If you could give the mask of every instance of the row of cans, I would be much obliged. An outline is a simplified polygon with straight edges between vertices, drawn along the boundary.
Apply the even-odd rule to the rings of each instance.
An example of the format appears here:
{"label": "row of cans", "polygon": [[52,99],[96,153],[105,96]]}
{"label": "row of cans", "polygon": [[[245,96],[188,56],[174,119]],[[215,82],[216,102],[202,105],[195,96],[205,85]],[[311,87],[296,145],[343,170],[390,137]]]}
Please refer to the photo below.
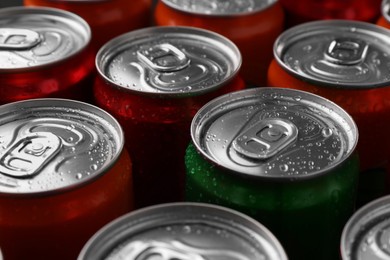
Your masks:
{"label": "row of cans", "polygon": [[[342,2],[333,0],[309,1],[300,1],[299,5],[287,0],[279,1],[274,0],[270,1],[260,0],[248,1],[221,1],[217,0],[209,1],[171,0],[161,0],[154,6],[151,0],[138,0],[135,5],[125,0],[74,1],[52,0],[24,0],[25,6],[41,6],[59,8],[70,11],[83,17],[88,23],[92,29],[92,47],[96,51],[109,40],[123,33],[152,25],[165,26],[191,26],[198,27],[216,32],[225,36],[234,42],[240,49],[243,59],[241,74],[247,84],[261,86],[266,84],[268,66],[273,56],[272,49],[274,41],[282,31],[286,28],[285,21],[294,16],[301,16],[301,22],[316,19],[337,18],[352,19],[366,21],[377,19],[381,6],[379,0],[369,1],[363,1],[351,0]],[[380,23],[388,25],[388,1],[382,1],[382,15]],[[294,12],[288,12],[292,9],[298,9]]]}
{"label": "row of cans", "polygon": [[[194,117],[191,127],[192,142],[188,146],[185,161],[187,170],[186,200],[211,204],[206,205],[194,204],[161,205],[128,214],[133,209],[131,160],[125,149],[122,129],[119,123],[105,111],[86,103],[63,99],[33,99],[0,106],[0,125],[2,136],[0,216],[0,244],[6,259],[25,259],[32,256],[42,259],[75,259],[86,241],[101,227],[112,220],[123,216],[93,236],[80,254],[79,259],[147,259],[157,256],[168,259],[262,259],[304,259],[337,259],[342,229],[345,259],[369,259],[373,256],[388,257],[388,230],[389,198],[383,198],[363,208],[346,224],[353,212],[359,170],[355,148],[358,140],[357,128],[352,118],[340,107],[326,99],[307,92],[278,88],[260,88],[232,92],[214,99],[202,107]],[[210,205],[221,205],[238,210],[245,215]]]}
{"label": "row of cans", "polygon": [[[191,27],[153,27],[124,34],[106,43],[97,53],[95,68],[93,51],[86,51],[91,37],[88,25],[80,17],[53,9],[15,9],[4,10],[13,16],[4,20],[2,60],[7,63],[2,79],[16,81],[3,87],[4,97],[21,87],[21,99],[56,95],[64,86],[71,99],[76,95],[92,93],[95,104],[107,112],[83,103],[66,100],[41,99],[4,105],[0,119],[2,130],[1,188],[1,212],[4,226],[0,243],[6,259],[23,259],[45,252],[41,259],[75,259],[82,245],[91,234],[108,221],[137,207],[182,199],[224,205],[241,211],[258,220],[275,233],[291,259],[329,259],[336,257],[342,228],[354,211],[359,171],[369,172],[360,176],[364,191],[374,189],[375,196],[387,192],[385,186],[378,191],[375,185],[386,183],[389,156],[387,130],[388,102],[385,97],[388,90],[388,31],[372,24],[344,21],[332,21],[309,23],[293,28],[279,36],[274,45],[274,61],[268,71],[268,84],[280,88],[262,88],[244,91],[245,85],[241,75],[241,51],[230,40],[216,33]],[[169,251],[161,257],[178,256],[177,250],[157,243]],[[36,78],[39,92],[27,82]],[[69,82],[79,82],[73,90],[67,89]],[[300,89],[315,93],[319,96],[287,88]],[[50,22],[47,26],[39,22],[41,17]],[[86,74],[94,83],[90,85],[84,80]],[[43,250],[48,244],[57,251]],[[73,58],[86,52],[84,59]],[[96,79],[91,72],[95,69],[98,73]],[[58,62],[55,57],[66,53]],[[374,179],[374,185],[364,186]],[[361,157],[359,170],[357,154]],[[136,194],[132,200],[132,186]],[[22,246],[14,241],[24,241]],[[11,98],[3,103],[16,101]]]}

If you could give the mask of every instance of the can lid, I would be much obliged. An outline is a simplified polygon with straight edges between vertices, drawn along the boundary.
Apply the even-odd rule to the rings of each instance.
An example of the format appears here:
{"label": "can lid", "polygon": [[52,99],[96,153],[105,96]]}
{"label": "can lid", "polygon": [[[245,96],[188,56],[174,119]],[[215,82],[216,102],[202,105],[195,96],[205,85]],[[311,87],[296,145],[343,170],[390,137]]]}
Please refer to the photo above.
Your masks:
{"label": "can lid", "polygon": [[364,260],[381,260],[390,259],[390,196],[386,196],[375,200],[367,204],[358,210],[348,221],[344,228],[341,239],[341,253],[343,260],[355,259]]}
{"label": "can lid", "polygon": [[206,92],[220,87],[237,74],[241,64],[241,55],[237,47],[228,39],[218,34],[206,30],[189,27],[173,27],[151,27],[130,32],[113,39],[104,45],[99,51],[96,58],[96,62],[99,73],[107,80],[118,87],[141,93],[148,93],[164,95],[190,95],[201,92]]}
{"label": "can lid", "polygon": [[390,22],[390,1],[388,0],[382,0],[381,7],[381,13],[385,19],[389,22]]}
{"label": "can lid", "polygon": [[150,207],[135,211],[117,219],[107,225],[93,236],[84,247],[80,254],[78,259],[127,259],[131,260],[144,259],[216,260],[220,259],[229,260],[240,260],[263,259],[287,260],[286,254],[278,241],[271,232],[258,222],[243,214],[227,208],[204,203],[170,203]]}
{"label": "can lid", "polygon": [[277,0],[252,0],[248,1],[236,0],[228,0],[230,1],[222,0],[162,0],[163,3],[172,8],[180,11],[189,13],[193,14],[213,16],[228,16],[247,15],[253,13],[259,12],[269,7],[277,2]]}
{"label": "can lid", "polygon": [[39,194],[67,189],[78,186],[92,180],[105,173],[113,164],[119,156],[123,146],[123,134],[119,123],[105,111],[85,103],[62,99],[36,99],[7,104],[0,107],[0,194]]}
{"label": "can lid", "polygon": [[17,69],[32,69],[64,60],[72,56],[86,47],[90,41],[91,33],[88,24],[78,16],[72,13],[58,9],[50,8],[22,7],[13,7],[9,8],[2,8],[0,11],[0,71],[9,71]]}
{"label": "can lid", "polygon": [[258,178],[276,179],[285,180],[293,178],[306,178],[329,171],[348,158],[354,150],[357,143],[358,133],[356,125],[351,117],[341,108],[328,100],[310,93],[296,90],[279,88],[260,88],[240,91],[222,96],[213,100],[201,108],[193,119],[191,127],[191,136],[193,142],[201,154],[213,163],[237,173]]}
{"label": "can lid", "polygon": [[390,50],[387,45],[390,41],[390,31],[377,25],[363,22],[342,20],[326,20],[307,23],[293,27],[281,34],[274,43],[274,55],[279,64],[290,73],[299,78],[313,83],[332,87],[355,88],[371,88],[383,86],[388,86],[390,82],[389,68],[390,64]]}

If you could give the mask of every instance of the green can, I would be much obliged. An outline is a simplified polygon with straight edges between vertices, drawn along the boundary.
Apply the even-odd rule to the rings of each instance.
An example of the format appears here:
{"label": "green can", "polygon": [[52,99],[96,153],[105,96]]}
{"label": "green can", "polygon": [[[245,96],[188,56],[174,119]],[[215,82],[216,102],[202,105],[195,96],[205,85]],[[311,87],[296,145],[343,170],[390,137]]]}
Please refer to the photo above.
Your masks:
{"label": "green can", "polygon": [[186,201],[212,203],[236,209],[254,218],[271,230],[281,242],[291,260],[327,260],[338,259],[340,238],[343,227],[354,211],[359,168],[359,160],[355,149],[358,139],[358,132],[355,122],[343,109],[330,101],[314,94],[296,90],[280,88],[260,88],[239,91],[225,95],[211,101],[200,109],[192,121],[191,130],[192,143],[188,146],[185,159],[187,173],[186,178]]}

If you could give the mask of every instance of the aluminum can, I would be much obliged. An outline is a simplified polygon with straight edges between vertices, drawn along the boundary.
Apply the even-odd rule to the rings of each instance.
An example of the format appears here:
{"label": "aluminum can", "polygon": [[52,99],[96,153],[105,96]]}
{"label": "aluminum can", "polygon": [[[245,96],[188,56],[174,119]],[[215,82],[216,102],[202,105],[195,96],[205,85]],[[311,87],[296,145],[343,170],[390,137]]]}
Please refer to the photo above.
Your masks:
{"label": "aluminum can", "polygon": [[390,234],[390,196],[385,196],[372,201],[365,205],[356,212],[352,216],[347,223],[343,231],[341,239],[341,252],[342,260],[381,260],[390,259],[390,244],[389,240]]}
{"label": "aluminum can", "polygon": [[353,20],[369,22],[375,22],[380,15],[380,10],[381,0],[345,0],[341,1],[335,0],[302,0],[298,1],[288,0],[279,0],[286,14],[286,27],[289,28],[296,25],[311,21],[318,20],[338,19]]}
{"label": "aluminum can", "polygon": [[202,107],[194,118],[191,127],[192,141],[188,147],[185,159],[187,172],[186,179],[186,201],[192,201],[218,204],[238,210],[254,218],[267,227],[278,239],[285,249],[290,259],[336,259],[339,255],[339,241],[343,227],[354,211],[358,172],[358,157],[354,151],[358,138],[357,128],[351,117],[337,105],[319,96],[306,92],[281,88],[258,88],[240,91],[219,97]]}
{"label": "aluminum can", "polygon": [[46,6],[66,10],[77,14],[87,21],[91,28],[92,32],[92,44],[96,51],[103,45],[111,39],[119,35],[129,31],[145,27],[150,26],[151,18],[152,0],[70,0],[24,0],[24,6]]}
{"label": "aluminum can", "polygon": [[95,98],[98,105],[116,117],[124,129],[127,148],[133,161],[134,169],[134,183],[136,207],[148,206],[159,203],[179,201],[183,199],[184,187],[184,156],[186,147],[190,139],[189,131],[192,118],[200,107],[216,96],[244,88],[245,84],[238,74],[241,62],[241,57],[238,49],[233,43],[221,35],[201,29],[186,27],[150,27],[125,34],[114,39],[101,48],[96,59],[97,68],[99,75],[94,87]]}
{"label": "aluminum can", "polygon": [[253,85],[264,86],[266,82],[267,71],[269,64],[272,59],[272,50],[273,44],[278,35],[282,32],[284,24],[284,14],[282,8],[277,0],[259,0],[249,1],[233,0],[229,1],[211,0],[194,1],[188,0],[161,0],[157,2],[154,14],[155,23],[158,25],[171,26],[177,25],[198,27],[213,31],[225,36],[234,42],[238,47],[242,55],[243,62],[241,72],[242,76],[249,86]]}
{"label": "aluminum can", "polygon": [[83,246],[96,231],[112,220],[132,210],[133,204],[131,193],[132,184],[131,173],[131,162],[128,154],[123,147],[123,133],[117,121],[106,112],[89,104],[66,99],[35,99],[7,104],[0,107],[0,213],[0,244],[4,259],[10,260],[17,259],[76,259]]}
{"label": "aluminum can", "polygon": [[92,92],[94,64],[94,55],[89,44],[91,35],[89,26],[83,19],[69,12],[50,8],[38,8],[12,7],[0,9],[0,104],[8,103],[33,98],[44,98],[49,97],[74,99],[84,101],[91,101]]}
{"label": "aluminum can", "polygon": [[126,259],[130,260],[143,259],[150,259],[213,260],[221,259],[228,260],[241,260],[262,259],[287,260],[287,256],[279,242],[269,230],[251,218],[234,210],[209,204],[199,203],[168,203],[141,209],[125,215],[113,221],[97,232],[87,243],[80,254],[78,260],[107,259]]}
{"label": "aluminum can", "polygon": [[384,0],[382,1],[381,10],[381,14],[377,21],[376,22],[377,25],[390,29],[390,3],[388,0]]}
{"label": "aluminum can", "polygon": [[387,97],[390,97],[390,79],[388,75],[390,60],[390,51],[387,46],[390,39],[390,31],[376,25],[362,22],[337,20],[335,21],[317,21],[294,27],[284,32],[275,42],[274,53],[275,58],[270,65],[267,83],[271,86],[299,89],[317,94],[333,101],[342,107],[353,117],[359,128],[360,138],[357,149],[360,156],[362,174],[360,178],[361,182],[358,201],[361,206],[373,199],[389,193],[389,185],[386,180],[390,176],[386,171],[389,165],[390,153],[386,148],[390,143],[390,121],[384,120],[390,113],[390,104]]}

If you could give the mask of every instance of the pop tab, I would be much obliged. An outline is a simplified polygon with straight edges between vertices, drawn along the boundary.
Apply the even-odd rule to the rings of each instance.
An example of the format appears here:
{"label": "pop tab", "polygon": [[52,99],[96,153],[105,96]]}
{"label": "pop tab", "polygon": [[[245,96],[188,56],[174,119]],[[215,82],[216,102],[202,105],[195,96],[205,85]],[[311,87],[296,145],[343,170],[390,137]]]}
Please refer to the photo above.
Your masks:
{"label": "pop tab", "polygon": [[0,28],[0,50],[19,50],[30,49],[34,47],[40,43],[42,39],[39,33],[33,30],[26,29],[10,28]]}

